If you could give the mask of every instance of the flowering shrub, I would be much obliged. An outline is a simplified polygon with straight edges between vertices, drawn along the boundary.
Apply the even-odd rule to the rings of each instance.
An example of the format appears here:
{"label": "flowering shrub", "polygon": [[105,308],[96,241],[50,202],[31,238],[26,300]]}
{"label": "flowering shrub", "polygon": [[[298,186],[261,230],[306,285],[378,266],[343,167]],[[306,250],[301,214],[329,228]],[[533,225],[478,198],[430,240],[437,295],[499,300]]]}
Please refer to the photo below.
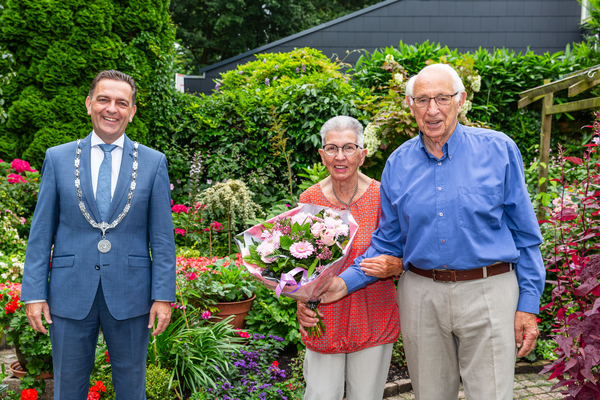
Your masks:
{"label": "flowering shrub", "polygon": [[[552,371],[551,378],[558,378],[558,382],[553,388],[565,387],[562,392],[566,399],[597,399],[600,395],[600,338],[598,334],[600,327],[600,260],[598,235],[597,231],[600,218],[600,191],[595,190],[600,182],[599,164],[597,158],[595,144],[590,144],[585,152],[583,159],[563,156],[561,147],[559,151],[558,162],[563,173],[559,183],[560,194],[549,209],[550,220],[541,222],[546,225],[545,230],[553,233],[553,251],[547,259],[549,272],[557,278],[549,283],[554,285],[551,302],[541,308],[555,316],[554,339],[558,346],[554,351],[558,357],[556,361],[544,368],[543,372]],[[568,162],[583,167],[587,175],[580,181],[566,181],[564,171]]]}
{"label": "flowering shrub", "polygon": [[[52,361],[51,363],[52,350],[49,335],[44,335],[32,329],[28,323],[23,303],[20,301],[21,287],[21,283],[9,283],[6,284],[0,283],[0,328],[7,338],[7,343],[15,346],[18,358],[24,368],[31,377],[35,377],[43,372],[52,372]],[[43,321],[46,326],[48,325]]]}
{"label": "flowering shrub", "polygon": [[273,400],[289,400],[300,399],[301,395],[289,383],[285,382],[287,377],[284,370],[280,368],[276,359],[279,353],[283,348],[281,337],[270,335],[266,337],[260,334],[253,334],[249,339],[248,344],[234,353],[231,359],[232,367],[226,377],[217,379],[217,387],[207,389],[210,398],[216,398],[224,400],[231,400],[235,399],[244,400],[248,399]]}
{"label": "flowering shrub", "polygon": [[183,298],[182,305],[185,306],[190,303],[204,312],[208,308],[218,302],[228,302],[245,300],[251,298],[256,288],[255,282],[245,268],[241,266],[241,254],[237,253],[235,261],[228,257],[222,258],[216,257],[208,258],[204,257],[194,258],[177,257],[177,281],[180,294]]}

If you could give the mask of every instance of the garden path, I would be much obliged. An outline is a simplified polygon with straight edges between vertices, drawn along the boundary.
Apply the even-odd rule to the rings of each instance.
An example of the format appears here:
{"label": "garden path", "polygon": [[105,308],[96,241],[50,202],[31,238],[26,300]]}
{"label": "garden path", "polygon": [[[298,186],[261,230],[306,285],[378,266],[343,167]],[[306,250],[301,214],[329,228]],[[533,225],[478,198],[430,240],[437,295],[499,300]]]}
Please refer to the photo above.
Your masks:
{"label": "garden path", "polygon": [[[551,400],[562,399],[564,396],[557,392],[551,392],[551,388],[557,381],[557,379],[547,380],[550,374],[545,374],[541,375],[537,373],[519,373],[515,374],[514,391],[514,399],[523,400]],[[412,390],[407,392],[398,394],[390,397],[386,397],[385,400],[410,400],[415,399],[415,397]],[[458,399],[466,399],[461,384],[461,388]]]}

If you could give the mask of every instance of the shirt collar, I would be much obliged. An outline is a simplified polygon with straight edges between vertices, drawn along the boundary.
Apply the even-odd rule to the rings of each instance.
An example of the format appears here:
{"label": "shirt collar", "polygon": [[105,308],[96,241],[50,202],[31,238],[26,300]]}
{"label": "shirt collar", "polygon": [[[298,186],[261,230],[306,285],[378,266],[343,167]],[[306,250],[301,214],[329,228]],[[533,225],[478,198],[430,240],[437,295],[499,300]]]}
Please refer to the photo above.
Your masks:
{"label": "shirt collar", "polygon": [[[93,130],[92,132],[91,143],[91,147],[97,146],[105,143]],[[117,140],[110,144],[116,145],[118,147],[123,148],[124,144],[124,136],[126,135],[122,134]]]}
{"label": "shirt collar", "polygon": [[[442,147],[444,155],[440,160],[447,158],[451,160],[463,136],[463,128],[461,124],[457,121],[457,125],[453,133],[448,140]],[[428,152],[423,140],[423,134],[419,129],[419,143],[420,147],[425,153],[429,159],[436,159],[433,155]]]}

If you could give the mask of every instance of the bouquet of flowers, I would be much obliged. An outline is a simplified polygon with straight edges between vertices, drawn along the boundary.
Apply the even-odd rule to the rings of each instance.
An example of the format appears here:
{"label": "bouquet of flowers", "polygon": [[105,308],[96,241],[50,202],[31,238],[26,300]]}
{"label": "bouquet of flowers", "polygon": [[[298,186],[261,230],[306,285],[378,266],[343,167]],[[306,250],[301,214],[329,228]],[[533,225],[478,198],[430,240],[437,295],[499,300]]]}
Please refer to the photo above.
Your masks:
{"label": "bouquet of flowers", "polygon": [[[345,260],[358,229],[357,223],[349,212],[334,210],[314,205],[302,204],[296,208],[251,228],[235,237],[243,258],[244,264],[251,274],[279,296],[284,295],[305,303],[314,311],[319,303],[318,296],[323,293],[332,279],[336,276]],[[325,328],[318,313],[319,324],[308,333],[319,336]]]}

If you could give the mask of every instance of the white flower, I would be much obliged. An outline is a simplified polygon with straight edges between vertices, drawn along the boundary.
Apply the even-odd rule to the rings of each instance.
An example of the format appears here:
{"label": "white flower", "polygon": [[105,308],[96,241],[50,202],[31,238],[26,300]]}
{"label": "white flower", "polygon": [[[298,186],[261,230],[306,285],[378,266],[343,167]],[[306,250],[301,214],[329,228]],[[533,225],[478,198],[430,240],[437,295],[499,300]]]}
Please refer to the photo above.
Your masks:
{"label": "white flower", "polygon": [[395,73],[397,74],[394,74],[394,79],[397,84],[401,84],[403,81],[403,75],[399,73]]}
{"label": "white flower", "polygon": [[341,224],[340,226],[336,227],[336,235],[339,236],[348,236],[349,234],[349,226],[345,224]]}
{"label": "white flower", "polygon": [[3,273],[0,275],[3,279],[7,279],[8,275],[7,273]]}
{"label": "white flower", "polygon": [[464,116],[471,110],[472,106],[472,105],[471,101],[467,100],[466,100],[463,105],[461,110],[461,114]]}
{"label": "white flower", "polygon": [[294,223],[298,223],[299,225],[303,225],[308,217],[309,216],[305,213],[300,212],[291,217],[291,222],[293,226]]}
{"label": "white flower", "polygon": [[390,63],[394,62],[395,60],[394,61],[394,56],[391,54],[387,54],[385,58],[385,62]]}
{"label": "white flower", "polygon": [[371,157],[376,151],[379,147],[381,143],[378,133],[378,128],[371,123],[365,128],[364,133],[364,146],[368,149],[367,157]]}
{"label": "white flower", "polygon": [[472,78],[472,84],[471,86],[474,92],[479,92],[481,87],[481,76],[477,75],[476,77]]}
{"label": "white flower", "polygon": [[270,255],[275,251],[275,244],[271,242],[262,242],[256,249],[257,253],[261,255],[263,257]]}

